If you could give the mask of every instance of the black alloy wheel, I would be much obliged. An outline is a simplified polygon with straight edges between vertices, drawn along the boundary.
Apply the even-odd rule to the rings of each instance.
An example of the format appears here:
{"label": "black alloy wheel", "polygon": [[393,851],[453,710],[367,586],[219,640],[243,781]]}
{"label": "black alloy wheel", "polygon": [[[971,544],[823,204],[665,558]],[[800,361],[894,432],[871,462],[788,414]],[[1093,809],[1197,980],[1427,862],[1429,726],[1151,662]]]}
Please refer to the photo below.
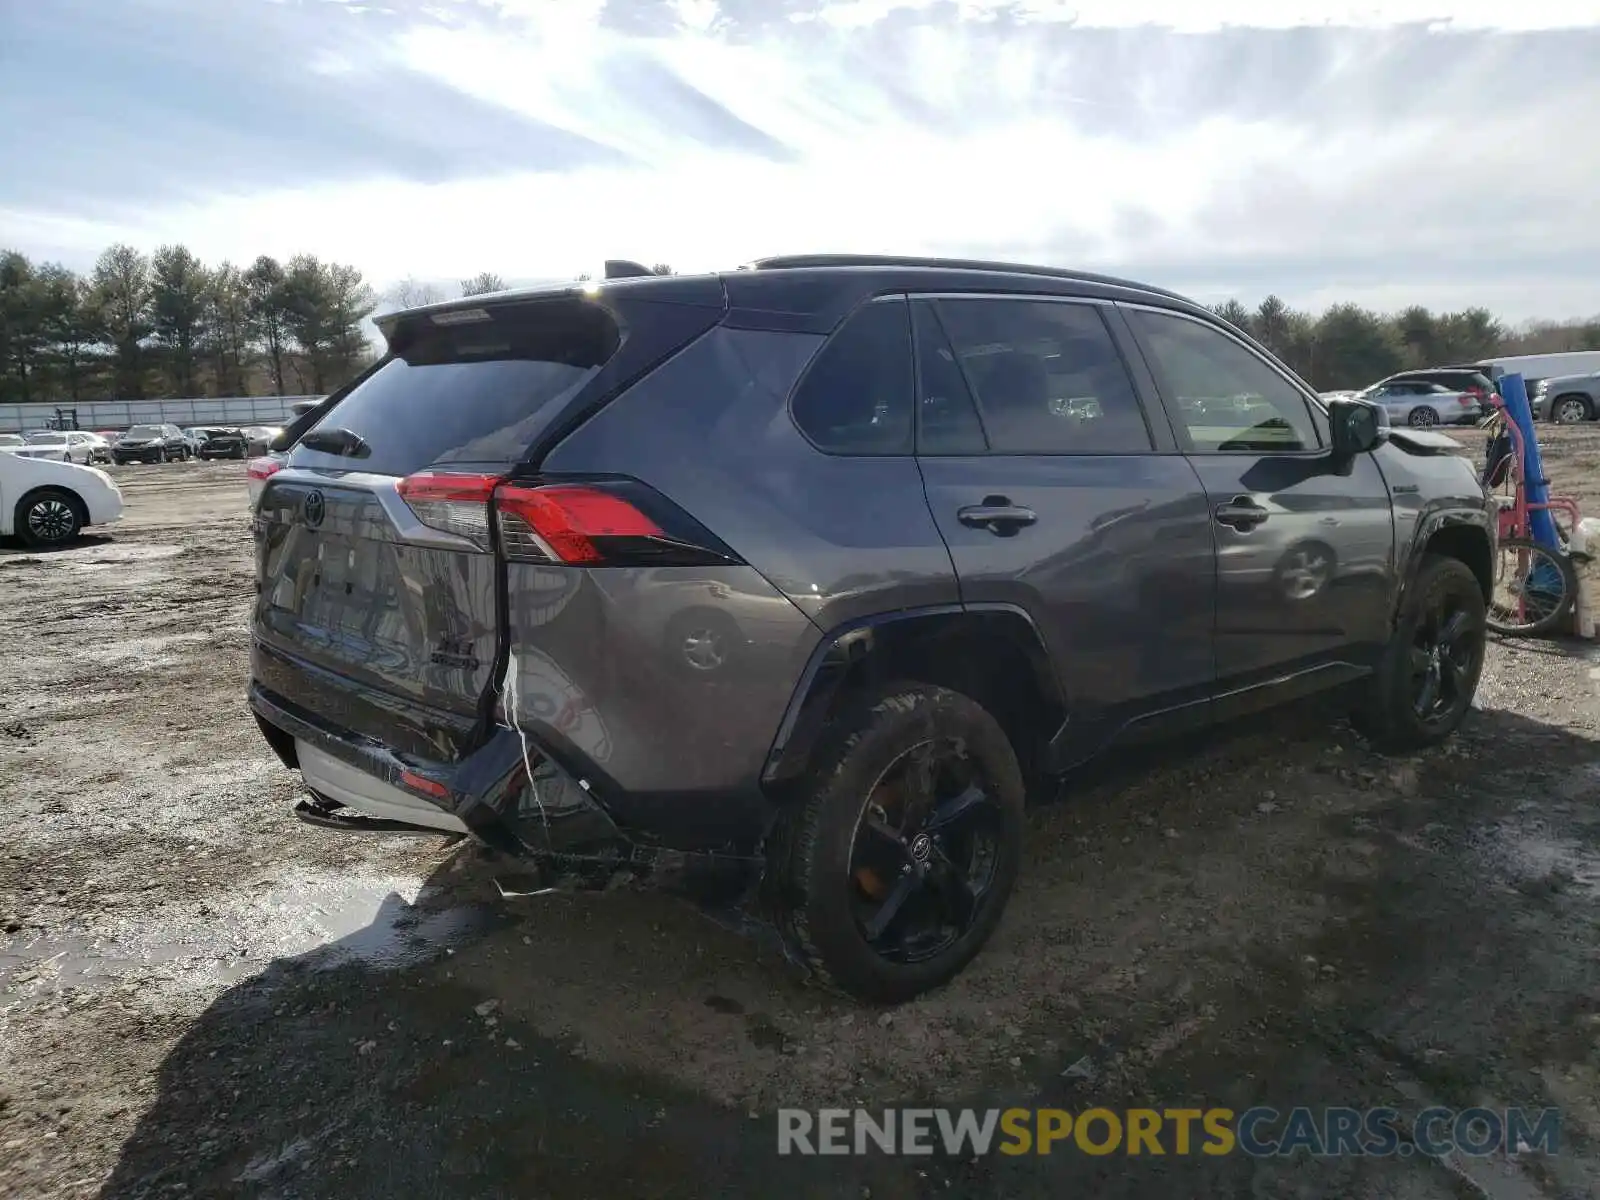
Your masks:
{"label": "black alloy wheel", "polygon": [[901,1003],[949,981],[977,955],[1000,922],[1021,864],[1026,788],[1010,737],[991,713],[971,697],[946,688],[908,680],[891,681],[849,697],[821,734],[796,790],[788,796],[766,847],[769,867],[765,888],[787,948],[824,985],[872,1003]]}
{"label": "black alloy wheel", "polygon": [[892,962],[915,963],[937,957],[961,940],[975,924],[993,884],[999,859],[1002,814],[981,768],[954,739],[945,738],[918,744],[893,762],[868,797],[857,826],[849,868],[858,930],[876,953]]}
{"label": "black alloy wheel", "polygon": [[1419,720],[1429,725],[1447,721],[1464,698],[1470,699],[1470,688],[1475,678],[1474,663],[1476,651],[1472,639],[1474,622],[1471,614],[1451,594],[1443,593],[1423,615],[1417,626],[1410,654],[1413,706]]}

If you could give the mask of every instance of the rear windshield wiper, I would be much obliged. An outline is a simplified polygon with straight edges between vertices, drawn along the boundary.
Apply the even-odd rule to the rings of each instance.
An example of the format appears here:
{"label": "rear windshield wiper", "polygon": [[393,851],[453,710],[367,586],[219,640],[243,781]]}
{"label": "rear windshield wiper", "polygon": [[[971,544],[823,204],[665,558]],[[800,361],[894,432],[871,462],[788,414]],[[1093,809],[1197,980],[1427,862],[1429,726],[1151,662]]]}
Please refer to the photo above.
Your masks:
{"label": "rear windshield wiper", "polygon": [[300,445],[308,449],[330,453],[344,457],[367,457],[370,453],[370,447],[361,436],[346,428],[315,429],[300,439]]}

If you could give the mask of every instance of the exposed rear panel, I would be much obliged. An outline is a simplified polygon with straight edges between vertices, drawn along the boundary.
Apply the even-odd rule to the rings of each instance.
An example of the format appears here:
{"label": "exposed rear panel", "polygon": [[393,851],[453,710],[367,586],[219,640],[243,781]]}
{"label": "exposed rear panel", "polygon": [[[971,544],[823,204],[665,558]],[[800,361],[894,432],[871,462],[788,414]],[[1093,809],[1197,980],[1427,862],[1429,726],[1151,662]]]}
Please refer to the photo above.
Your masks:
{"label": "exposed rear panel", "polygon": [[595,791],[621,825],[646,832],[670,830],[675,845],[721,840],[760,806],[759,773],[797,679],[820,634],[798,609],[749,566],[584,568],[511,563],[507,567],[516,724],[577,774],[596,770]]}

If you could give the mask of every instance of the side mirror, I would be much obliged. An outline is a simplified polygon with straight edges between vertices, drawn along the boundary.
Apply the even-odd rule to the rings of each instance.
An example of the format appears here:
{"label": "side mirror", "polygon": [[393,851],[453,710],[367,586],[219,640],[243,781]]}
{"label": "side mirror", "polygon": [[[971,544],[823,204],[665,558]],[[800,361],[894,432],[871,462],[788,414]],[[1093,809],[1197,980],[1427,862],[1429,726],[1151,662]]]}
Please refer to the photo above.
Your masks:
{"label": "side mirror", "polygon": [[1335,399],[1328,404],[1333,455],[1337,458],[1347,460],[1375,449],[1383,440],[1388,427],[1387,415],[1380,407],[1364,401],[1351,399]]}

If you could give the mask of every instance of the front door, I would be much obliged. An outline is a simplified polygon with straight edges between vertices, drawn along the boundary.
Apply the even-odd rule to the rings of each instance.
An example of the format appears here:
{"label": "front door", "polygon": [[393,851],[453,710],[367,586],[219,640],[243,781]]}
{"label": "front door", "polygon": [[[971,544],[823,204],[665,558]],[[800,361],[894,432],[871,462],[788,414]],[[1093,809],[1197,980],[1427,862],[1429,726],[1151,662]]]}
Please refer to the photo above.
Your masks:
{"label": "front door", "polygon": [[1177,449],[1158,407],[1151,423],[1131,372],[1101,304],[1040,298],[923,298],[912,301],[920,379],[918,458],[929,503],[953,560],[964,605],[1011,605],[1028,612],[1052,655],[1069,709],[1065,736],[1056,749],[1058,763],[1067,766],[1121,733],[1206,719],[1214,680],[1212,633],[1215,568],[1208,501],[1196,473]]}
{"label": "front door", "polygon": [[1312,690],[1343,677],[1355,677],[1374,665],[1388,637],[1396,560],[1390,494],[1379,469],[1369,454],[1340,466],[1330,457],[1326,418],[1287,376],[1245,344],[1208,323],[1174,313],[1130,307],[1124,310],[1143,347],[1175,426],[1204,485],[1211,508],[1218,567],[1216,651],[1220,693],[1234,710],[1274,702],[1287,690]]}

